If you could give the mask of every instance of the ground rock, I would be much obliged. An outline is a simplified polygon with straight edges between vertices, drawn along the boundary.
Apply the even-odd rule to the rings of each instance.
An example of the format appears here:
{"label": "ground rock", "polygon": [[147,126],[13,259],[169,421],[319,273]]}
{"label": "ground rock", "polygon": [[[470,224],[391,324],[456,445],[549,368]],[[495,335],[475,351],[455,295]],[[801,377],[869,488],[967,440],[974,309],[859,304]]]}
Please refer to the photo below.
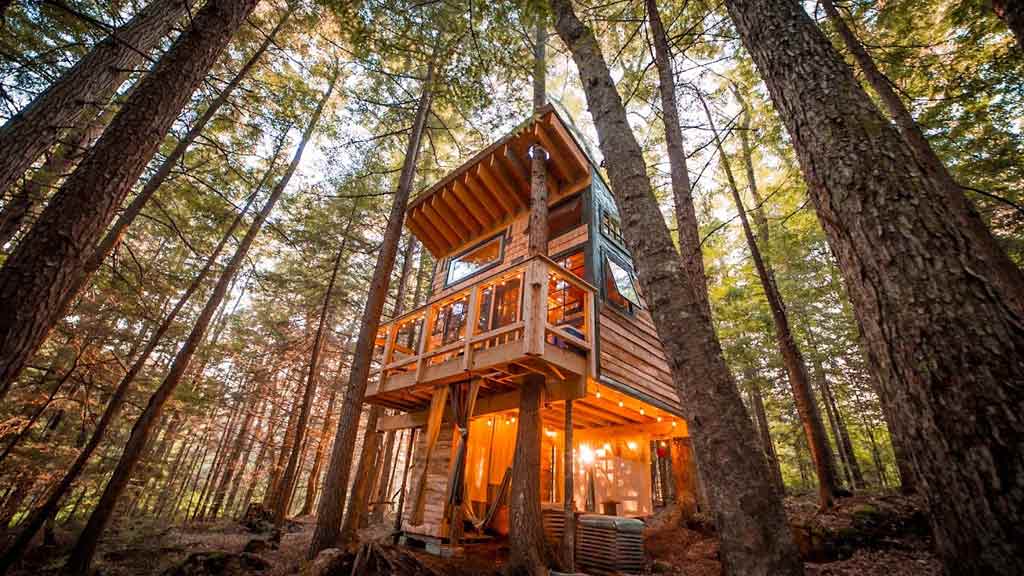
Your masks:
{"label": "ground rock", "polygon": [[341,569],[346,560],[346,555],[341,549],[335,548],[329,548],[320,552],[305,568],[302,572],[303,576],[330,576],[334,574],[342,574]]}
{"label": "ground rock", "polygon": [[221,551],[192,553],[183,563],[165,570],[162,576],[239,576],[264,571],[270,567],[270,563],[256,555],[247,553],[234,554]]}
{"label": "ground rock", "polygon": [[248,531],[256,533],[269,533],[274,532],[275,528],[272,512],[268,509],[260,502],[250,502],[240,522]]}

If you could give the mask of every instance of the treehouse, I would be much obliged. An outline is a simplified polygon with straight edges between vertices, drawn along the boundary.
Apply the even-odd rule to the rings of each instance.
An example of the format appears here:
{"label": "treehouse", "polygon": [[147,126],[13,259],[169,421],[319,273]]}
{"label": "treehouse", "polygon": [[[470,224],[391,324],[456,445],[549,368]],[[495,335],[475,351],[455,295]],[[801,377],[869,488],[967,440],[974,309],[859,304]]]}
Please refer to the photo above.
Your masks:
{"label": "treehouse", "polygon": [[[663,350],[641,293],[622,235],[614,199],[573,128],[550,106],[412,199],[405,224],[437,261],[427,304],[382,325],[377,337],[374,374],[365,401],[393,410],[379,421],[379,431],[418,428],[402,514],[402,532],[409,538],[442,546],[472,540],[478,532],[497,538],[508,533],[507,499],[516,433],[518,386],[527,374],[542,374],[546,380],[541,415],[544,425],[539,469],[545,524],[552,538],[561,528],[566,495],[577,513],[642,518],[674,498],[693,498],[694,474],[687,430]],[[527,254],[530,213],[530,150],[535,144],[547,151],[548,256]],[[571,427],[573,467],[566,483],[564,451],[567,426]],[[571,418],[566,418],[566,405],[572,402]]]}

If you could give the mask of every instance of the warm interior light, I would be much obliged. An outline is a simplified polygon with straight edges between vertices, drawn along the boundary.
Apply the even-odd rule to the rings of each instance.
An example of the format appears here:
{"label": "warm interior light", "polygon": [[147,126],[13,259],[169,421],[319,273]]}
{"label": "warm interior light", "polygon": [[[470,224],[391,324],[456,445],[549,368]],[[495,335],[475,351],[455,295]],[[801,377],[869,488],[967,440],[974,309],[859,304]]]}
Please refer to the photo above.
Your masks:
{"label": "warm interior light", "polygon": [[601,399],[601,394],[599,390],[595,393],[595,397],[599,399],[600,397]]}
{"label": "warm interior light", "polygon": [[623,400],[622,402],[621,399],[618,403],[618,405],[620,408],[624,406]]}
{"label": "warm interior light", "polygon": [[677,423],[673,419],[672,423],[672,427],[675,427]]}
{"label": "warm interior light", "polygon": [[662,421],[662,417],[660,416],[658,416],[657,419],[658,422],[661,422]]}
{"label": "warm interior light", "polygon": [[600,448],[595,451],[597,457],[600,458],[604,458],[605,456],[605,450],[604,448]]}
{"label": "warm interior light", "polygon": [[606,442],[603,446],[603,449],[606,451],[611,451],[611,446],[610,444]]}
{"label": "warm interior light", "polygon": [[637,450],[637,443],[634,441],[627,441],[627,446],[630,451],[634,451]]}
{"label": "warm interior light", "polygon": [[487,426],[490,427],[493,425],[493,421],[492,420],[488,420],[487,422]]}
{"label": "warm interior light", "polygon": [[645,415],[645,409],[641,408],[639,411],[639,413],[641,416]]}
{"label": "warm interior light", "polygon": [[665,441],[661,441],[660,444],[661,447],[665,447],[666,445]]}
{"label": "warm interior light", "polygon": [[557,435],[556,434],[553,430],[547,429],[545,429],[545,435],[549,437],[553,438]]}
{"label": "warm interior light", "polygon": [[591,449],[588,444],[581,444],[579,449],[580,455],[580,460],[586,465],[592,464],[594,461],[594,453]]}
{"label": "warm interior light", "polygon": [[[512,417],[511,420],[512,423],[515,423],[516,422],[516,418],[514,417]],[[675,424],[673,421],[673,425]]]}

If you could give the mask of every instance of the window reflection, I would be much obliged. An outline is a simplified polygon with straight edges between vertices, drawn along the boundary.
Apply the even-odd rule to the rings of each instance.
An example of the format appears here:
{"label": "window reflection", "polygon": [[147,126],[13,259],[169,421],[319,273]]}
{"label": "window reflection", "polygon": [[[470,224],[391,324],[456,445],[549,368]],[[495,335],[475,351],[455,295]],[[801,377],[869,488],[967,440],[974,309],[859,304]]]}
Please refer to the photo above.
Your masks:
{"label": "window reflection", "polygon": [[604,281],[605,293],[607,300],[625,311],[632,312],[641,307],[640,298],[636,289],[634,279],[630,271],[616,260],[605,255],[604,260]]}
{"label": "window reflection", "polygon": [[502,236],[499,235],[466,252],[450,260],[446,281],[446,285],[452,285],[500,262],[502,250]]}

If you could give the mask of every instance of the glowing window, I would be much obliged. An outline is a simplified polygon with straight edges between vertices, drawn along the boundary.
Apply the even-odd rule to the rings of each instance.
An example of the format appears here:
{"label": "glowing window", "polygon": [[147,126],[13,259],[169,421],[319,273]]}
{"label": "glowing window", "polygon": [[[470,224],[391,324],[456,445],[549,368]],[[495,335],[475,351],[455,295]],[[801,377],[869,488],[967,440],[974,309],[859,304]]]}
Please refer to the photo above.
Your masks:
{"label": "glowing window", "polygon": [[639,294],[636,289],[634,279],[630,271],[613,258],[604,257],[604,282],[606,299],[621,309],[632,312],[641,307]]}
{"label": "glowing window", "polygon": [[499,235],[484,242],[455,257],[450,261],[445,285],[452,285],[499,263],[502,257],[502,244],[503,236]]}

